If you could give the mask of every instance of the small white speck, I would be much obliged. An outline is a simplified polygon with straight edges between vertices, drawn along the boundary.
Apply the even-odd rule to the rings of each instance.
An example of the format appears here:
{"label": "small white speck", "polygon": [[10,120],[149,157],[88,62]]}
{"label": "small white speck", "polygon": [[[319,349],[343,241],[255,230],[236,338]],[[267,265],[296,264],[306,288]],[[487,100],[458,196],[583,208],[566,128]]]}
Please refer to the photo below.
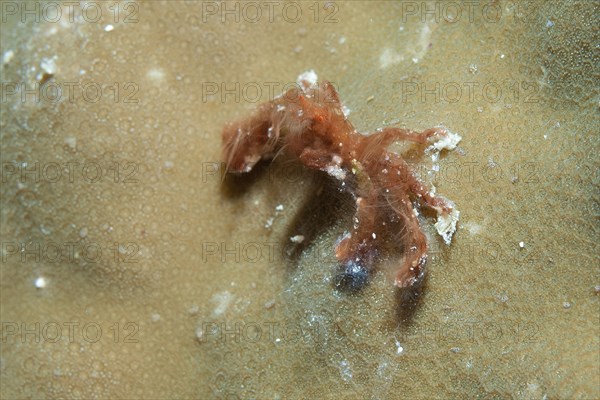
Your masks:
{"label": "small white speck", "polygon": [[520,243],[519,241],[519,246],[522,250],[525,246],[525,243],[522,241]]}
{"label": "small white speck", "polygon": [[211,301],[217,304],[213,312],[213,316],[218,316],[224,314],[227,309],[232,301],[234,296],[228,291],[223,291],[212,296]]}
{"label": "small white speck", "polygon": [[404,349],[400,342],[397,340],[395,340],[396,348],[396,353],[399,355],[403,353],[404,351]]}
{"label": "small white speck", "polygon": [[156,80],[162,80],[165,76],[165,74],[163,70],[159,68],[152,68],[147,72],[146,76],[151,79]]}
{"label": "small white speck", "polygon": [[339,39],[339,44],[344,44],[346,41],[346,37],[342,36]]}
{"label": "small white speck", "polygon": [[55,56],[51,58],[43,58],[40,64],[40,68],[48,74],[50,75],[54,75],[55,74],[57,70],[56,61],[57,56]]}
{"label": "small white speck", "polygon": [[14,51],[12,50],[7,50],[3,55],[2,60],[3,64],[7,64],[11,61],[14,56]]}
{"label": "small white speck", "polygon": [[304,241],[305,237],[302,235],[297,235],[290,238],[290,241],[294,243],[302,243]]}
{"label": "small white speck", "polygon": [[503,55],[502,53],[500,56],[501,59],[504,59],[505,57],[504,53]]}
{"label": "small white speck", "polygon": [[342,360],[340,363],[340,368],[339,366],[341,377],[342,375],[342,379],[346,382],[350,381],[352,378],[352,373],[349,362],[346,360]]}
{"label": "small white speck", "polygon": [[298,76],[297,81],[298,84],[302,85],[302,82],[306,82],[311,86],[317,85],[318,77],[314,70],[308,70]]}
{"label": "small white speck", "polygon": [[43,277],[38,277],[35,281],[35,287],[40,289],[46,287],[47,283],[46,279]]}
{"label": "small white speck", "polygon": [[479,234],[482,230],[483,229],[482,225],[479,224],[473,221],[468,221],[463,224],[464,225],[462,226],[468,229],[470,235],[475,235]]}
{"label": "small white speck", "polygon": [[284,206],[281,204],[280,204],[276,206],[275,210],[278,211],[282,211],[284,210]]}
{"label": "small white speck", "polygon": [[444,128],[444,134],[440,136],[438,140],[428,148],[430,149],[440,151],[443,149],[451,150],[455,149],[458,144],[463,138],[459,135],[454,133]]}
{"label": "small white speck", "polygon": [[568,309],[572,307],[570,306],[572,306],[570,302],[565,301],[564,303],[563,301],[563,308]]}
{"label": "small white speck", "polygon": [[67,146],[73,150],[77,149],[76,148],[77,141],[76,137],[72,136],[67,136],[64,141]]}
{"label": "small white speck", "polygon": [[350,116],[351,111],[347,106],[343,105],[342,108],[343,113],[346,118],[349,114]]}
{"label": "small white speck", "polygon": [[372,233],[372,238],[375,239],[377,238],[375,237],[377,237],[375,233]]}
{"label": "small white speck", "polygon": [[345,180],[346,176],[346,172],[341,168],[337,165],[330,165],[325,168],[326,172],[331,176],[341,181]]}
{"label": "small white speck", "polygon": [[109,32],[114,30],[114,26],[110,24],[109,24],[104,27],[104,31]]}
{"label": "small white speck", "polygon": [[270,228],[272,227],[274,220],[274,218],[272,217],[268,219],[265,224],[265,228],[269,229]]}
{"label": "small white speck", "polygon": [[85,227],[84,227],[80,229],[79,234],[80,238],[85,238],[88,234],[88,229]]}
{"label": "small white speck", "polygon": [[549,28],[553,26],[554,25],[553,21],[549,20],[548,20],[546,24],[546,27]]}
{"label": "small white speck", "polygon": [[274,307],[276,302],[273,299],[266,302],[265,301],[264,308],[266,309],[270,309]]}

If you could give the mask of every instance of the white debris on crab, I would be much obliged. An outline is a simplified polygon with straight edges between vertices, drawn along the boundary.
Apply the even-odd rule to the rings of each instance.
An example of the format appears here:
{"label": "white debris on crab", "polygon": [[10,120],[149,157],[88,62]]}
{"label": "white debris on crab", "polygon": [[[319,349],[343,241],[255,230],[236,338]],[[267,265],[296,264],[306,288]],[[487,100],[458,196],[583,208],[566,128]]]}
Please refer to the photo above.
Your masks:
{"label": "white debris on crab", "polygon": [[[451,213],[444,213],[437,209],[438,215],[437,222],[435,223],[435,227],[438,233],[443,239],[446,244],[449,245],[456,228],[460,213],[452,202],[446,199],[453,207]],[[443,150],[454,150],[462,138],[461,136],[448,130],[447,128],[440,126],[442,128],[446,131],[446,135],[437,138],[437,140],[428,147],[427,151],[433,151],[432,160],[437,161],[439,158],[439,153]]]}

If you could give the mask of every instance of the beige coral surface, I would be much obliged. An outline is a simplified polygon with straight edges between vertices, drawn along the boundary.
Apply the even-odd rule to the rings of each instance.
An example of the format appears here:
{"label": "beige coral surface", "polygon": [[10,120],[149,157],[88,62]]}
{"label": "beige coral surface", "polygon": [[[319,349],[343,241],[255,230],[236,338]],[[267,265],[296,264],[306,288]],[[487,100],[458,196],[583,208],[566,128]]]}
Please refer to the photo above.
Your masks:
{"label": "beige coral surface", "polygon": [[[2,93],[0,124],[2,176],[1,189],[1,316],[0,393],[2,398],[520,398],[600,398],[598,226],[599,116],[598,3],[585,1],[463,2],[213,2],[185,1],[91,2],[76,6],[59,3],[60,19],[42,2],[3,2],[0,50]],[[463,137],[458,148],[437,161],[407,153],[421,177],[458,205],[460,220],[450,247],[432,233],[434,220],[425,214],[431,249],[427,276],[420,291],[400,292],[391,282],[402,252],[383,257],[368,286],[356,294],[336,290],[333,283],[336,267],[331,249],[350,224],[351,201],[282,157],[253,175],[222,183],[219,167],[223,123],[244,115],[311,68],[336,85],[356,127],[367,132],[391,124],[420,130],[442,124]],[[34,14],[20,13],[26,4]]]}

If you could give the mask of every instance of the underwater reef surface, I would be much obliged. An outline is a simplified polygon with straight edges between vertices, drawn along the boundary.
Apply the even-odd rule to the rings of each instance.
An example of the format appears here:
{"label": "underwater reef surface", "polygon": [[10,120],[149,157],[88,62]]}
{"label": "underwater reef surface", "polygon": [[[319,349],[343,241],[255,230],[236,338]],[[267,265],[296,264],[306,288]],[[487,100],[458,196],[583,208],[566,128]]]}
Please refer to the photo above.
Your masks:
{"label": "underwater reef surface", "polygon": [[[477,4],[434,2],[341,2],[239,3],[153,1],[149,2],[89,2],[88,8],[60,4],[60,19],[45,4],[29,2],[31,13],[22,13],[20,2],[3,2],[0,48],[2,85],[0,125],[2,180],[0,187],[2,251],[0,288],[2,335],[0,361],[1,397],[194,398],[599,398],[598,213],[598,2],[495,1]],[[399,144],[389,148],[403,154],[420,178],[456,204],[461,215],[450,247],[435,232],[435,218],[424,210],[419,217],[429,239],[429,261],[424,282],[417,289],[399,290],[392,281],[403,252],[398,248],[380,259],[363,289],[351,292],[336,289],[335,241],[351,226],[353,199],[333,189],[326,179],[283,157],[258,167],[249,177],[222,180],[221,133],[224,124],[277,95],[307,69],[334,83],[354,124],[361,133],[392,125],[421,131],[440,124],[463,137],[457,149],[434,160]]]}

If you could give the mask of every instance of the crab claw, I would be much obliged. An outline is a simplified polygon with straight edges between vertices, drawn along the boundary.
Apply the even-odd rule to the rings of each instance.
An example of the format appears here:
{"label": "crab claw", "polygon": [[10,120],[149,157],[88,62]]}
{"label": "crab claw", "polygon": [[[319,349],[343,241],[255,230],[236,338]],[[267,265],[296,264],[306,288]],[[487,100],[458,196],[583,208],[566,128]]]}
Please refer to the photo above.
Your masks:
{"label": "crab claw", "polygon": [[368,283],[368,269],[353,260],[350,260],[343,265],[339,274],[335,278],[335,286],[339,289],[354,292],[363,288]]}

